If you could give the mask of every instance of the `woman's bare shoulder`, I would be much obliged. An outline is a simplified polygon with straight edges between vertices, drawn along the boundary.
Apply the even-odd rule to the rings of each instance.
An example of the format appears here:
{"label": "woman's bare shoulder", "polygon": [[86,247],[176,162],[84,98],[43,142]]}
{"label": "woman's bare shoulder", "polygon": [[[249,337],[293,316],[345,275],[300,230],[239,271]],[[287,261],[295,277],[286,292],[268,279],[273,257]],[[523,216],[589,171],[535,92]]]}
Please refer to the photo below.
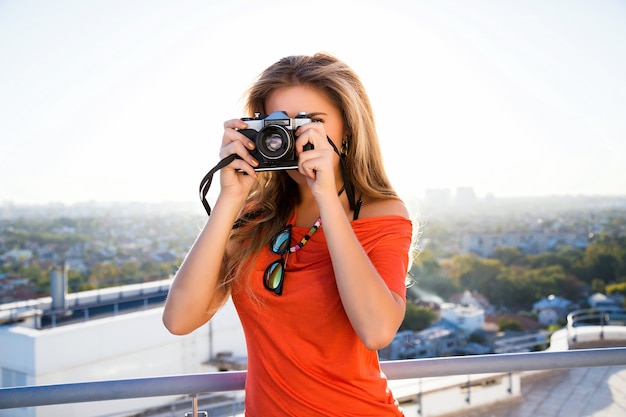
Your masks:
{"label": "woman's bare shoulder", "polygon": [[379,199],[377,200],[363,201],[360,213],[359,218],[366,218],[395,215],[407,218],[410,218],[408,210],[403,201],[398,199]]}

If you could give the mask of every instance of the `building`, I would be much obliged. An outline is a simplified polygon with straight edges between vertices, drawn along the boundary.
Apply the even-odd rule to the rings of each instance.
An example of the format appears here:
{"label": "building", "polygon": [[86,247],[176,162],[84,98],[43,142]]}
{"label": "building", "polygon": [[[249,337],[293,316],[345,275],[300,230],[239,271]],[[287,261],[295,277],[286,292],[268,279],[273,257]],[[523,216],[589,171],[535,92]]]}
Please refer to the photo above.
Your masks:
{"label": "building", "polygon": [[467,290],[462,293],[456,294],[449,297],[449,302],[455,304],[466,306],[472,306],[477,309],[481,309],[487,312],[491,312],[492,308],[487,297],[481,294],[476,291],[471,291]]}
{"label": "building", "polygon": [[472,187],[457,187],[456,191],[455,200],[456,205],[466,208],[471,208],[477,204],[477,198],[475,193]]}
{"label": "building", "polygon": [[430,358],[444,356],[451,356],[455,355],[459,344],[458,335],[458,328],[445,320],[441,321],[432,325],[426,329],[418,332],[410,330],[402,331],[397,333],[390,345],[379,352],[380,358],[384,360],[396,360],[407,359]]}
{"label": "building", "polygon": [[538,301],[533,304],[533,311],[537,316],[538,321],[543,325],[546,326],[558,323],[560,321],[565,319],[570,311],[572,303],[568,300],[552,295],[551,295]]}
{"label": "building", "polygon": [[588,297],[588,303],[590,307],[599,309],[610,310],[620,310],[623,302],[623,296],[617,294],[610,296],[605,295],[600,293],[596,293]]}
{"label": "building", "polygon": [[426,329],[419,331],[409,330],[398,332],[390,344],[379,352],[380,358],[386,360],[409,359],[426,358],[467,354],[487,353],[491,348],[473,343],[468,343],[470,337],[474,332],[483,331],[483,327],[485,314],[483,310],[472,305],[462,305],[450,303],[443,303],[440,307],[440,320],[432,324]]}
{"label": "building", "polygon": [[[217,370],[206,362],[221,352],[230,352],[238,356],[245,356],[245,341],[236,312],[231,302],[227,303],[209,324],[186,336],[174,336],[167,331],[161,321],[163,302],[172,280],[70,294],[65,294],[63,286],[63,274],[58,274],[53,278],[52,292],[53,296],[31,301],[0,305],[0,386],[5,387],[25,385],[43,385],[102,380],[109,380],[210,372]],[[135,411],[166,404],[174,398],[158,397],[132,400],[103,402],[98,404],[82,403],[20,409],[0,410],[0,417],[34,417],[55,415],[72,416],[101,416],[131,410]]]}
{"label": "building", "polygon": [[459,329],[466,337],[470,335],[475,331],[482,330],[485,316],[485,311],[473,305],[462,305],[450,303],[443,303],[440,307],[440,314],[441,318],[457,326]]}
{"label": "building", "polygon": [[493,255],[497,247],[514,247],[519,249],[526,254],[537,254],[542,253],[562,247],[585,248],[588,244],[588,240],[586,235],[571,233],[541,232],[536,232],[518,233],[513,232],[509,233],[468,233],[463,236],[462,241],[462,252],[467,254],[473,253],[481,257],[489,257]]}

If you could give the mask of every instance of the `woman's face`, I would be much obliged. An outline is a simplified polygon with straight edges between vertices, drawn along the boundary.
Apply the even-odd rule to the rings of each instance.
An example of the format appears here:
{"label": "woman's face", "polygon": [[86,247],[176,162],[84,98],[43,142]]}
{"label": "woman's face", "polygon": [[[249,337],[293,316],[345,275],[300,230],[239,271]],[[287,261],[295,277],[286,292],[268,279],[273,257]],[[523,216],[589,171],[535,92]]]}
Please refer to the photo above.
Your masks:
{"label": "woman's face", "polygon": [[324,123],[324,128],[327,135],[334,143],[337,148],[341,149],[342,140],[346,133],[341,112],[326,96],[326,95],[318,90],[308,86],[301,85],[280,88],[273,91],[267,98],[265,102],[265,113],[269,114],[275,111],[285,111],[289,117],[293,118],[300,112],[304,112],[310,115],[313,120]]}
{"label": "woman's face", "polygon": [[[338,149],[341,149],[342,140],[347,134],[340,111],[328,98],[325,94],[316,89],[309,86],[300,85],[280,88],[270,93],[265,102],[265,113],[269,114],[275,111],[284,111],[289,117],[294,118],[298,113],[303,112],[307,113],[314,121],[323,123],[326,135],[330,138]],[[301,185],[305,184],[304,176],[296,170],[288,170],[287,173],[292,179]],[[340,167],[338,161],[335,168],[336,172],[336,178],[340,180]]]}

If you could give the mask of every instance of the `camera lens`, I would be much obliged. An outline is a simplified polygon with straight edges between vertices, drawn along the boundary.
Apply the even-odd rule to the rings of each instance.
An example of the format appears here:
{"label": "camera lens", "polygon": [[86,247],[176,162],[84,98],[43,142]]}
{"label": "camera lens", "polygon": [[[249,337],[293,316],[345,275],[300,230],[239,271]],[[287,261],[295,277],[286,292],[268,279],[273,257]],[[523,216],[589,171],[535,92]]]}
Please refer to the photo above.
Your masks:
{"label": "camera lens", "polygon": [[292,140],[290,134],[283,127],[275,125],[271,125],[265,127],[258,132],[256,140],[257,149],[262,155],[268,159],[280,159],[288,153],[292,146]]}
{"label": "camera lens", "polygon": [[264,138],[266,148],[272,151],[278,151],[281,147],[283,143],[282,137],[278,134],[274,133],[274,134],[269,135]]}

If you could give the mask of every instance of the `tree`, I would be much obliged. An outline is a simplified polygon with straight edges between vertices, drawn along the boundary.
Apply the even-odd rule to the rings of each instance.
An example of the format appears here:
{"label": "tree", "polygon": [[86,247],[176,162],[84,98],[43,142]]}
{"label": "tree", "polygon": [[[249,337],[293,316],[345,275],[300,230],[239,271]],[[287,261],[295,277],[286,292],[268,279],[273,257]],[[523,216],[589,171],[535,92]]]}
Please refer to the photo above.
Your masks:
{"label": "tree", "polygon": [[510,268],[500,274],[491,286],[487,294],[492,303],[497,303],[502,307],[509,308],[514,310],[527,309],[538,299],[536,287],[533,282],[532,275],[527,270]]}
{"label": "tree", "polygon": [[406,308],[405,317],[400,327],[400,330],[407,330],[420,331],[428,327],[432,323],[436,316],[436,314],[429,308],[416,305],[410,302],[406,302]]}
{"label": "tree", "polygon": [[523,326],[516,320],[505,317],[501,317],[498,321],[499,329],[501,331],[523,331]]}
{"label": "tree", "polygon": [[537,268],[558,265],[562,266],[565,271],[571,273],[577,268],[581,268],[583,264],[583,252],[582,250],[569,247],[560,247],[556,252],[552,251],[528,256],[529,266],[532,268]]}
{"label": "tree", "polygon": [[528,264],[528,259],[520,249],[515,247],[496,247],[491,258],[499,260],[502,264],[506,266],[519,265],[524,265]]}
{"label": "tree", "polygon": [[126,261],[121,264],[119,274],[120,272],[121,277],[127,279],[131,279],[137,276],[139,272],[140,266],[137,261]]}
{"label": "tree", "polygon": [[[564,276],[563,282],[563,286],[561,292],[563,298],[574,301],[579,300],[583,295],[584,291],[585,283],[577,277],[573,275],[569,274]],[[558,296],[558,293],[554,294]]]}
{"label": "tree", "polygon": [[488,296],[489,289],[496,279],[505,269],[499,260],[493,259],[484,259],[474,255],[458,255],[453,257],[450,263],[449,273],[456,285],[461,291],[466,290],[474,291],[475,290]]}
{"label": "tree", "polygon": [[534,302],[547,295],[554,294],[556,295],[561,293],[565,279],[565,273],[560,265],[555,265],[542,268],[535,269],[528,271],[531,275],[532,282],[534,282],[537,288],[536,297],[537,297]]}
{"label": "tree", "polygon": [[592,291],[595,293],[599,293],[604,294],[606,290],[606,285],[605,281],[601,279],[596,278],[592,280],[591,285]]}
{"label": "tree", "polygon": [[442,273],[442,267],[436,259],[433,252],[429,250],[424,250],[414,262],[410,271],[410,276],[414,282],[411,288],[424,292],[434,294],[444,299],[457,292],[458,288],[455,286],[450,277]]}
{"label": "tree", "polygon": [[419,269],[421,273],[426,274],[434,275],[439,273],[441,268],[439,264],[436,259],[435,255],[432,251],[428,249],[424,249],[415,260],[413,264],[413,268]]}
{"label": "tree", "polygon": [[619,282],[621,283],[617,283],[606,285],[605,290],[607,295],[620,294],[626,296],[626,282]]}
{"label": "tree", "polygon": [[626,238],[611,237],[606,235],[602,235],[586,248],[584,256],[585,265],[587,268],[587,283],[596,278],[603,280],[606,283],[618,282],[620,277],[626,276]]}
{"label": "tree", "polygon": [[85,283],[86,277],[84,273],[80,271],[73,269],[68,269],[68,280],[69,292],[76,292],[84,290],[82,287]]}
{"label": "tree", "polygon": [[30,283],[35,285],[38,293],[45,293],[49,291],[50,285],[49,272],[41,268],[37,263],[33,263],[23,265],[19,268],[18,273],[21,277],[27,278]]}
{"label": "tree", "polygon": [[[112,264],[108,262],[103,262],[96,265],[92,270],[89,276],[89,283],[94,284],[96,288],[101,287],[118,285],[110,280],[113,278],[117,279],[119,277],[119,273],[118,269]],[[99,285],[104,284],[106,285]]]}

